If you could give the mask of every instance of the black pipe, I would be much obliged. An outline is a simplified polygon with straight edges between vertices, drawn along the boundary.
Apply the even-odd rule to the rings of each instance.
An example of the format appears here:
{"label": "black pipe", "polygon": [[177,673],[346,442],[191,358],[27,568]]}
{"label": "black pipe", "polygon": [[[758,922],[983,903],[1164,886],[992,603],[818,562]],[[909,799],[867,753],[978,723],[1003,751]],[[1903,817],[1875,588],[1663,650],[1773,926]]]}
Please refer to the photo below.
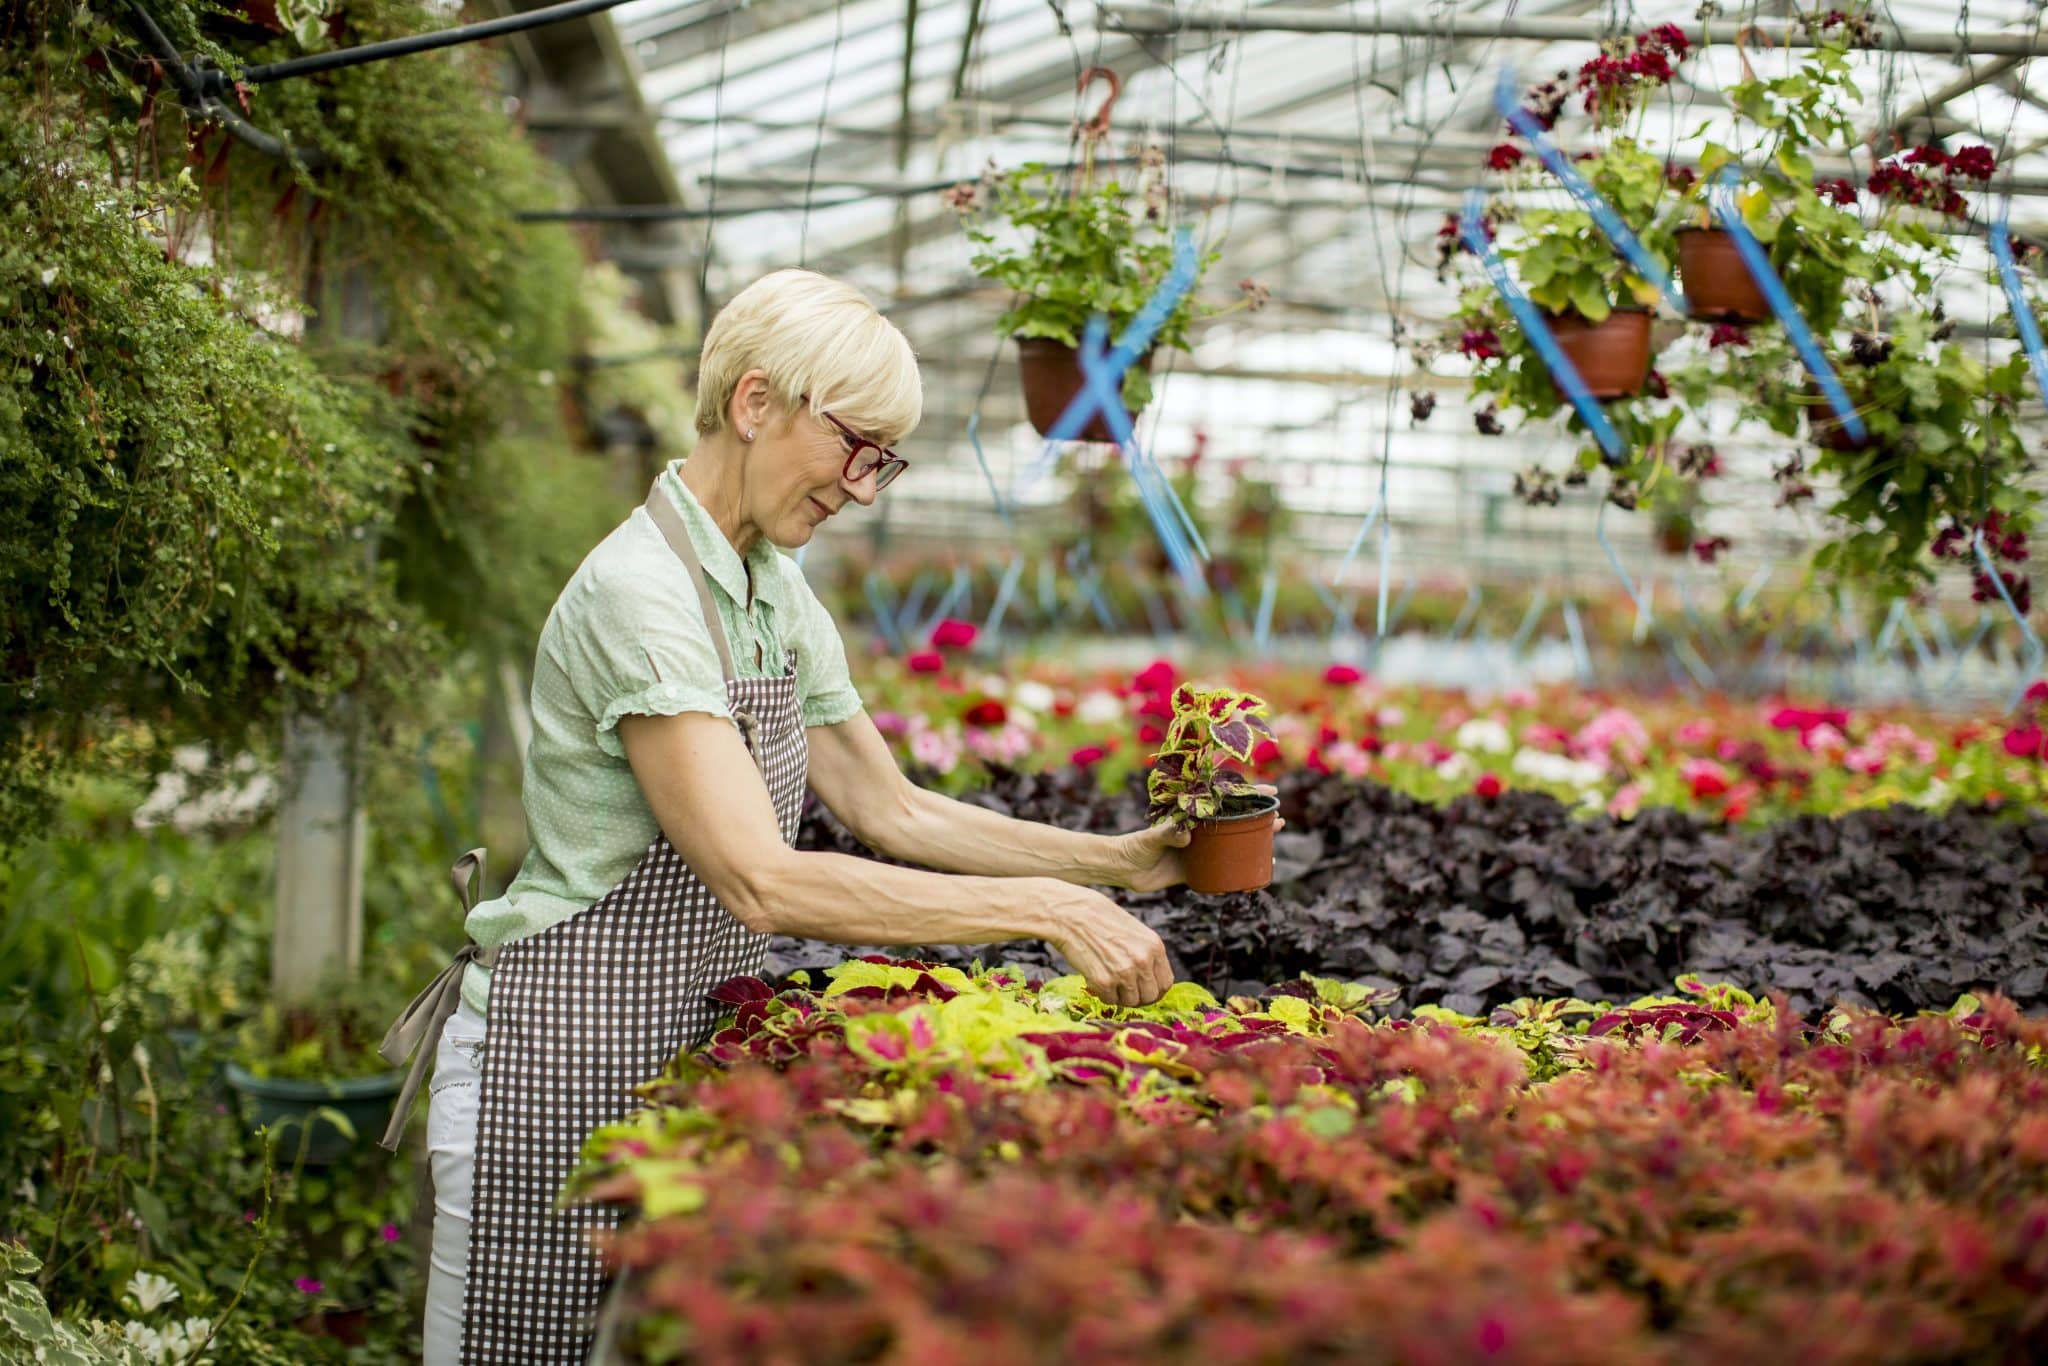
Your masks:
{"label": "black pipe", "polygon": [[[487,21],[273,63],[245,68],[238,79],[245,85],[264,84],[496,37],[608,10],[618,6],[626,0],[568,0],[559,4]],[[225,72],[209,72],[210,94],[223,94],[229,82]]]}
{"label": "black pipe", "polygon": [[252,125],[210,89],[221,72],[197,70],[189,65],[138,0],[129,0],[128,8],[141,35],[167,69],[179,92],[180,102],[193,118],[220,122],[232,136],[268,156],[296,164],[310,171],[322,167],[327,155],[317,148],[298,148]]}

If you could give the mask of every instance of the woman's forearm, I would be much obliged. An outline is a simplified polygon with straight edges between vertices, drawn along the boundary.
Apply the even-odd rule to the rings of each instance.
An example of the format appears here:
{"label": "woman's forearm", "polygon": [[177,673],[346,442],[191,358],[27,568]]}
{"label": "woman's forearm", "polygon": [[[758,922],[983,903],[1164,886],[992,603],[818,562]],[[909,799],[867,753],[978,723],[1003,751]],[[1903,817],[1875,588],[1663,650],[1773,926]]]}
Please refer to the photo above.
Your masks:
{"label": "woman's forearm", "polygon": [[735,915],[757,931],[850,944],[910,945],[931,943],[980,944],[1027,938],[1062,939],[1070,926],[1065,902],[1075,890],[1051,879],[953,876],[827,852],[789,851],[768,868],[746,877],[728,902]]}
{"label": "woman's forearm", "polygon": [[994,878],[1049,877],[1076,884],[1118,885],[1123,871],[1117,861],[1115,837],[1072,831],[1041,823],[1010,817],[913,786],[901,814],[880,837],[879,853],[941,871]]}

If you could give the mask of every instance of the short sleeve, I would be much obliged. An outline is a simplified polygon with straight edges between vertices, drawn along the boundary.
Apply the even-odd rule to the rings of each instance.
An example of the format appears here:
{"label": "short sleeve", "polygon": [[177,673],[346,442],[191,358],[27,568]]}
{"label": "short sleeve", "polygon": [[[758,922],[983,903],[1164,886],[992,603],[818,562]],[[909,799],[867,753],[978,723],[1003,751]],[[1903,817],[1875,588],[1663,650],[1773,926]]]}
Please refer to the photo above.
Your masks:
{"label": "short sleeve", "polygon": [[594,723],[594,741],[603,752],[617,759],[625,755],[615,727],[622,716],[703,712],[730,719],[731,713],[721,668],[698,601],[664,581],[647,582],[636,576],[596,574],[574,580],[565,598],[552,645],[559,664]]}
{"label": "short sleeve", "polygon": [[845,648],[838,627],[793,560],[784,559],[784,573],[791,581],[788,597],[795,608],[795,625],[790,642],[798,651],[798,685],[802,724],[807,727],[835,725],[859,713],[863,704],[851,678]]}

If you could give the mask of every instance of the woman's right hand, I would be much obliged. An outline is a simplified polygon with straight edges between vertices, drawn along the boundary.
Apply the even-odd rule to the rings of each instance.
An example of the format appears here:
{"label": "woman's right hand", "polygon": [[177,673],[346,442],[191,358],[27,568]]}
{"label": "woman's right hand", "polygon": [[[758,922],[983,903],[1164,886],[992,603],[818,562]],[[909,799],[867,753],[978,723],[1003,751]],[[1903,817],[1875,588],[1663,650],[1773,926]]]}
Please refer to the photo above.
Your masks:
{"label": "woman's right hand", "polygon": [[1108,898],[1092,890],[1063,883],[1051,883],[1057,890],[1048,909],[1053,924],[1045,937],[1087,981],[1092,992],[1106,1002],[1126,1007],[1150,1004],[1162,997],[1175,980],[1161,939],[1151,929]]}

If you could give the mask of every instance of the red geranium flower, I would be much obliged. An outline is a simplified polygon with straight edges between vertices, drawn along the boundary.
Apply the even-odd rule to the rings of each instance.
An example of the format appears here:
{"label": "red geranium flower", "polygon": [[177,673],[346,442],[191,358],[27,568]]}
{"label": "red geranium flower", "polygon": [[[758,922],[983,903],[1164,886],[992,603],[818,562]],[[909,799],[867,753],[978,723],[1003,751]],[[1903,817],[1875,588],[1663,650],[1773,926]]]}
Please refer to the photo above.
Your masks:
{"label": "red geranium flower", "polygon": [[1503,781],[1494,773],[1490,771],[1481,774],[1475,782],[1473,792],[1482,799],[1490,801],[1500,796],[1504,788]]}
{"label": "red geranium flower", "polygon": [[2003,739],[2003,747],[2008,754],[2018,758],[2034,758],[2043,756],[2044,733],[2040,723],[2031,722],[2026,725],[2009,729]]}
{"label": "red geranium flower", "polygon": [[1003,725],[1007,720],[1007,709],[999,699],[983,698],[968,708],[962,717],[967,724],[982,728],[990,728]]}
{"label": "red geranium flower", "polygon": [[1364,677],[1362,671],[1352,665],[1345,663],[1333,663],[1326,668],[1324,675],[1324,683],[1336,686],[1344,686],[1357,683]]}
{"label": "red geranium flower", "polygon": [[1493,171],[1504,172],[1514,169],[1524,158],[1524,153],[1512,143],[1502,143],[1493,147],[1489,152],[1487,160],[1488,168]]}
{"label": "red geranium flower", "polygon": [[1141,743],[1155,745],[1164,739],[1165,733],[1162,728],[1148,721],[1141,726],[1138,733],[1138,738]]}
{"label": "red geranium flower", "polygon": [[1085,768],[1091,767],[1106,757],[1107,752],[1101,745],[1087,745],[1075,749],[1070,756],[1070,763],[1076,767]]}
{"label": "red geranium flower", "polygon": [[944,657],[936,651],[927,650],[911,654],[906,661],[908,666],[914,673],[937,673],[944,669]]}

